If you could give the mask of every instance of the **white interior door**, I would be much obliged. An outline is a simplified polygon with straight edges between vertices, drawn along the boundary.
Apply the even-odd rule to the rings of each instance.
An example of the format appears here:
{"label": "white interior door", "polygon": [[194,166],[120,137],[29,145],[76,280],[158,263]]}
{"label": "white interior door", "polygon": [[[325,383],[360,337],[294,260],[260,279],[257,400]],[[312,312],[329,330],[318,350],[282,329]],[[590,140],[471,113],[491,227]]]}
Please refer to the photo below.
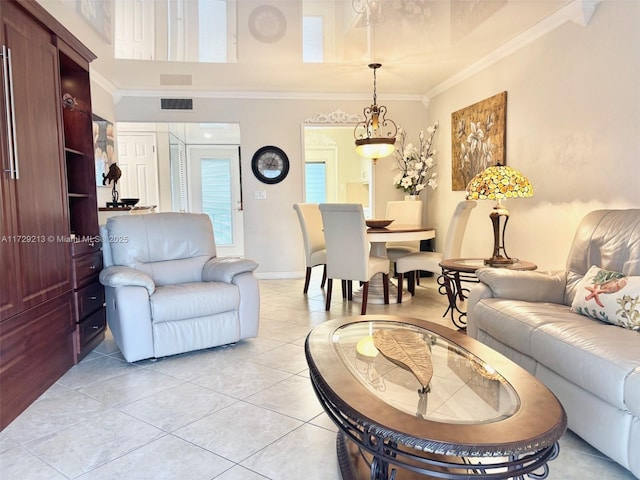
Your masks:
{"label": "white interior door", "polygon": [[158,173],[156,149],[156,135],[152,133],[126,134],[118,134],[118,164],[122,172],[118,185],[120,198],[140,198],[138,205],[143,206],[155,206],[159,205],[158,180]]}
{"label": "white interior door", "polygon": [[237,146],[187,146],[187,158],[188,166],[187,171],[188,183],[189,211],[199,213],[207,213],[212,219],[218,256],[244,256],[243,215],[240,182],[240,160]]}

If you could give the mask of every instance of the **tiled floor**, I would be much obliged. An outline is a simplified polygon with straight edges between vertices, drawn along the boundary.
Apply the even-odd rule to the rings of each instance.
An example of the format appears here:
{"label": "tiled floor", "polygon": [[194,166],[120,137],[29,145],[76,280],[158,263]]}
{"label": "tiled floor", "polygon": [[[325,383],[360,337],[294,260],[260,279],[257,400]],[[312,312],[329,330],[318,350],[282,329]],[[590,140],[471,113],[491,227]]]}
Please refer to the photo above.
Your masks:
{"label": "tiled floor", "polygon": [[[324,310],[324,296],[315,277],[308,296],[302,295],[302,280],[261,280],[261,323],[259,337],[233,346],[216,348],[159,360],[125,363],[111,337],[64,376],[0,434],[0,476],[3,480],[114,479],[238,480],[281,479],[328,480],[339,479],[335,448],[335,427],[324,414],[311,389],[303,350],[304,340],[310,329],[328,319],[358,314],[359,305],[343,304],[338,288],[334,290],[334,303],[328,315]],[[550,464],[550,479],[590,480],[634,479],[631,474],[587,445],[570,431],[561,439],[561,455]],[[391,313],[426,318],[449,325],[447,319],[440,318],[445,306],[432,279],[424,279],[412,301],[401,305],[371,305],[367,313]]]}

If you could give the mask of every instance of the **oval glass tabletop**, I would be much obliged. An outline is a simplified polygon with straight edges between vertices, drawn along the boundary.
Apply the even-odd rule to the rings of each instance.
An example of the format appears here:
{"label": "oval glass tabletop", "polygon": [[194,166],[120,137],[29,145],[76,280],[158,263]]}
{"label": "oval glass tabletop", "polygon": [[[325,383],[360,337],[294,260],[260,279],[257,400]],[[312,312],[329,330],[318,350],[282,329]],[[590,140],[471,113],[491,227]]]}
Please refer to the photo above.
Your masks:
{"label": "oval glass tabletop", "polygon": [[[395,409],[422,419],[450,424],[479,424],[499,421],[509,417],[518,409],[519,399],[514,389],[491,365],[432,331],[410,324],[377,320],[368,322],[349,323],[336,329],[332,337],[332,344],[338,356],[356,380],[373,394]],[[430,374],[427,380],[423,377]]]}

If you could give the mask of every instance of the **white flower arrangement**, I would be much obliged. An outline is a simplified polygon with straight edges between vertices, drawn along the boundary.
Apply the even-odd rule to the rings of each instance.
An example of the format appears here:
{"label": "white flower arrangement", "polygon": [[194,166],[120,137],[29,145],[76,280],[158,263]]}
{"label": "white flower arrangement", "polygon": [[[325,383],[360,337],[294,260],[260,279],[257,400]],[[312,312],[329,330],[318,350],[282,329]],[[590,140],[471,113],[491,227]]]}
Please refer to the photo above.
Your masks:
{"label": "white flower arrangement", "polygon": [[397,147],[395,153],[396,161],[393,169],[401,171],[394,177],[393,182],[395,187],[402,190],[408,195],[418,195],[422,190],[428,186],[435,190],[437,187],[437,173],[432,171],[437,165],[434,159],[436,152],[432,147],[433,138],[439,126],[439,122],[436,120],[435,124],[427,129],[427,136],[424,131],[420,131],[419,138],[419,144],[415,146],[412,142],[406,143],[406,132],[401,126],[398,130],[398,137],[396,143]]}

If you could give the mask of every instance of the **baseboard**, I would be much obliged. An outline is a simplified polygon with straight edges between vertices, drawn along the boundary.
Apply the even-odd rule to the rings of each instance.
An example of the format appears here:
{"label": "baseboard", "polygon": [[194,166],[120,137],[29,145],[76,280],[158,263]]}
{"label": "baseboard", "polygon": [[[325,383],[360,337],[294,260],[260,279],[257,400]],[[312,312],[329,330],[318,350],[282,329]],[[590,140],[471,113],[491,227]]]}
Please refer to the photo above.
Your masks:
{"label": "baseboard", "polygon": [[306,273],[302,272],[256,272],[256,277],[260,280],[283,279],[293,279],[304,278]]}

